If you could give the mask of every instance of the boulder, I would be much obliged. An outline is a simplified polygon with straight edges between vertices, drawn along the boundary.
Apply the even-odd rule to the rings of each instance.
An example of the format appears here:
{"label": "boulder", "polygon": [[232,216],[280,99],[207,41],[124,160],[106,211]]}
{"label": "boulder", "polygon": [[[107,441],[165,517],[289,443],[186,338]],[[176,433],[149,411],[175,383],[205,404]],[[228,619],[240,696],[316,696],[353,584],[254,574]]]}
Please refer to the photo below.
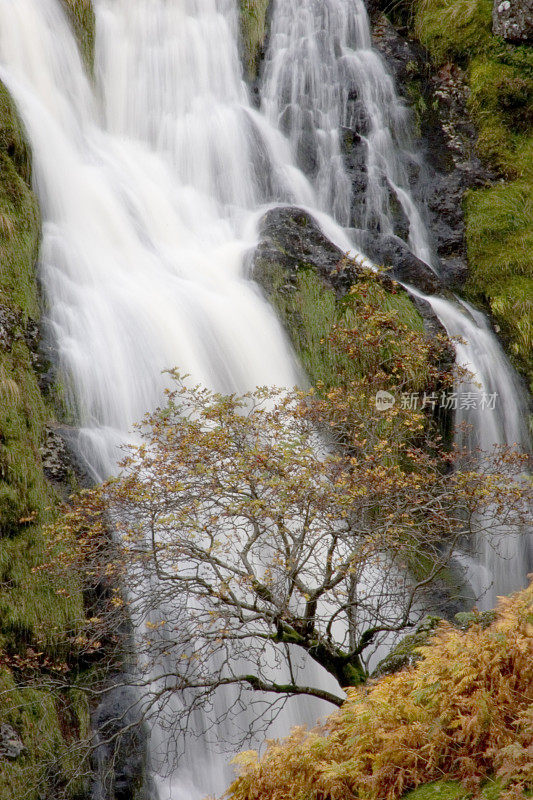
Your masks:
{"label": "boulder", "polygon": [[316,271],[325,281],[331,287],[341,294],[349,290],[354,278],[355,265],[351,262],[346,265],[344,252],[325,236],[311,214],[299,208],[291,207],[278,207],[267,212],[259,224],[260,241],[252,257],[252,271],[254,279],[270,294],[274,277],[281,269],[286,277],[287,288],[294,284],[299,272],[310,268]]}
{"label": "boulder", "polygon": [[[341,297],[348,292],[352,284],[361,277],[362,269],[356,262],[346,260],[343,251],[329,240],[309,213],[299,208],[291,207],[280,207],[268,211],[259,224],[260,241],[251,258],[251,270],[254,278],[272,301],[276,292],[290,292],[294,290],[299,271],[312,269]],[[354,236],[367,256],[380,265],[384,264],[394,267],[380,276],[385,285],[393,279],[406,280],[421,291],[430,293],[443,290],[438,278],[426,264],[412,255],[403,241],[396,237],[383,237],[378,234],[352,230]],[[428,302],[411,295],[412,301],[424,320],[427,332],[431,335],[447,335]]]}
{"label": "boulder", "polygon": [[494,34],[502,37],[507,41],[518,44],[533,43],[533,0],[494,0],[493,6],[492,17],[493,22],[492,29]]}
{"label": "boulder", "polygon": [[441,620],[439,616],[427,615],[416,627],[414,632],[403,637],[398,644],[393,647],[385,658],[380,661],[372,674],[372,678],[377,678],[392,674],[400,670],[414,665],[421,657],[420,648],[428,644]]}
{"label": "boulder", "polygon": [[2,723],[0,726],[0,758],[14,760],[18,758],[22,753],[26,749],[19,735],[11,726],[6,723]]}
{"label": "boulder", "polygon": [[399,281],[407,283],[427,294],[439,293],[443,291],[443,285],[438,275],[432,270],[430,266],[413,254],[403,240],[393,235],[385,235],[372,231],[357,231],[355,234],[357,243],[363,252],[376,264],[386,268],[385,274]]}

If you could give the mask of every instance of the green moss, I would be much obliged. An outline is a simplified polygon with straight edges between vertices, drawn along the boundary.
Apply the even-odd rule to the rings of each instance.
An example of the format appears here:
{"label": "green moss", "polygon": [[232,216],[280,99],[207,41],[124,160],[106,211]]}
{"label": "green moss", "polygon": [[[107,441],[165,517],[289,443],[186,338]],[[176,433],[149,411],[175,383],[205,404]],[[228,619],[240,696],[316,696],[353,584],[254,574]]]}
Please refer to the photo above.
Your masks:
{"label": "green moss", "polygon": [[[35,355],[32,350],[33,330],[39,315],[39,297],[35,268],[38,251],[40,221],[37,201],[29,185],[31,172],[29,149],[26,144],[23,129],[6,89],[0,83],[0,663],[9,664],[14,657],[25,658],[30,648],[40,659],[65,660],[70,656],[69,634],[75,634],[83,615],[83,602],[79,587],[64,580],[59,584],[42,565],[50,558],[43,526],[53,515],[54,497],[43,475],[40,450],[44,442],[46,424],[51,415],[40,392],[34,367]],[[11,724],[24,740],[26,751],[14,761],[2,760],[0,775],[0,800],[79,797],[85,781],[79,776],[82,757],[78,741],[85,736],[88,725],[88,710],[79,692],[65,691],[56,696],[44,689],[18,688],[13,674],[2,668],[0,672],[0,722]]]}
{"label": "green moss", "polygon": [[469,795],[467,791],[458,783],[454,781],[440,781],[421,786],[405,795],[405,800],[461,800]]}
{"label": "green moss", "polygon": [[86,738],[89,731],[89,714],[86,700],[77,692],[71,690],[61,699],[54,698],[50,693],[28,688],[19,689],[10,674],[4,670],[0,672],[0,723],[7,723],[18,733],[26,749],[15,761],[3,760],[0,772],[0,800],[12,800],[19,797],[28,800],[40,800],[44,797],[67,798],[73,799],[87,796],[88,750],[86,744],[81,744]]}
{"label": "green moss", "polygon": [[95,22],[95,16],[92,4],[92,0],[62,0],[66,8],[72,23],[79,45],[82,56],[90,74],[92,74],[94,66]]}
{"label": "green moss", "polygon": [[468,254],[471,271],[467,289],[471,297],[486,304],[500,327],[507,342],[514,363],[527,378],[533,390],[533,224],[533,182],[517,180],[468,193],[465,206],[466,210]]}
{"label": "green moss", "polygon": [[245,66],[248,77],[252,80],[257,77],[259,62],[266,35],[267,13],[270,0],[240,0],[241,24]]}
{"label": "green moss", "polygon": [[492,0],[418,0],[414,6],[415,10],[413,22],[414,31],[418,39],[429,51],[438,64],[449,60],[463,65],[473,54],[485,51],[491,45],[491,22]]}
{"label": "green moss", "polygon": [[499,326],[515,365],[533,387],[533,47],[508,45],[491,33],[492,0],[419,0],[415,3],[412,23],[415,34],[428,49],[435,64],[439,66],[448,61],[458,63],[466,72],[470,92],[468,107],[478,132],[476,148],[479,155],[502,179],[490,187],[469,192],[465,200],[466,234],[470,277],[465,289],[468,296],[488,309]]}

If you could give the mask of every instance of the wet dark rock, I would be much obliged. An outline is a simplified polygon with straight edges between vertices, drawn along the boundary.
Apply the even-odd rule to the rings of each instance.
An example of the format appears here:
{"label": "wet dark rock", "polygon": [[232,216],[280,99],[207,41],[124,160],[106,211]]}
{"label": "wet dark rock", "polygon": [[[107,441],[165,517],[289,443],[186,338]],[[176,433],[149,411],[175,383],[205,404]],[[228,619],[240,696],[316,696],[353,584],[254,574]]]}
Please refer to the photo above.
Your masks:
{"label": "wet dark rock", "polygon": [[518,44],[533,43],[533,0],[494,0],[492,15],[493,24],[492,29],[494,34],[502,37],[507,41]]}
{"label": "wet dark rock", "polygon": [[341,129],[340,144],[346,172],[350,179],[352,189],[351,216],[352,224],[357,227],[362,225],[361,211],[364,207],[364,201],[367,185],[366,150],[361,134],[362,122],[356,131],[345,127]]}
{"label": "wet dark rock", "polygon": [[428,225],[433,238],[433,245],[440,262],[439,271],[446,286],[457,288],[465,281],[468,273],[462,203],[466,189],[487,185],[494,177],[481,163],[475,153],[476,131],[467,109],[468,89],[465,75],[458,66],[447,64],[436,72],[424,48],[409,38],[406,31],[396,29],[383,15],[374,24],[374,44],[381,53],[394,77],[399,92],[413,111],[413,123],[418,132],[416,147],[423,155],[426,167],[411,187],[419,206],[425,210]]}
{"label": "wet dark rock", "polygon": [[273,277],[281,268],[287,277],[287,291],[295,280],[299,272],[310,269],[314,270],[332,287],[340,293],[345,293],[353,282],[354,264],[345,264],[345,253],[325,236],[311,214],[301,209],[293,207],[280,207],[268,211],[262,219],[259,226],[260,241],[252,257],[252,271],[254,279],[268,292]]}
{"label": "wet dark rock", "polygon": [[[424,326],[427,333],[431,336],[438,336],[447,338],[447,331],[433,310],[432,306],[428,301],[413,294],[407,290],[407,293],[418,312],[424,321]],[[443,353],[443,359],[441,363],[441,368],[446,370],[451,369],[455,361],[455,352],[450,343]]]}
{"label": "wet dark rock", "polygon": [[2,723],[0,726],[0,759],[16,760],[24,751],[26,749],[19,735],[11,726],[6,723]]}
{"label": "wet dark rock", "polygon": [[387,268],[385,273],[395,279],[410,284],[421,291],[428,294],[440,292],[444,289],[442,282],[432,269],[423,261],[413,254],[403,240],[396,236],[391,235],[387,236],[371,231],[358,231],[356,239],[362,250],[375,264]]}
{"label": "wet dark rock", "polygon": [[97,733],[97,744],[94,757],[94,770],[96,775],[92,790],[92,800],[143,800],[149,797],[149,789],[145,780],[146,775],[147,731],[144,724],[139,724],[140,711],[138,703],[139,698],[135,689],[125,685],[115,685],[105,696],[93,715],[93,728]]}

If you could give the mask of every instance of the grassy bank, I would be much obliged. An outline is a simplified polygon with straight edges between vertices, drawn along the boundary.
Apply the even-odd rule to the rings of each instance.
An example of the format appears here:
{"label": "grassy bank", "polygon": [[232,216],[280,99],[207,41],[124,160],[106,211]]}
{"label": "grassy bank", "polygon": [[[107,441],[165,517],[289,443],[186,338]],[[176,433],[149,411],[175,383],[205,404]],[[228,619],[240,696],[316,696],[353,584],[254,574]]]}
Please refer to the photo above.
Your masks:
{"label": "grassy bank", "polygon": [[479,155],[498,177],[492,186],[467,192],[465,203],[467,247],[470,272],[466,292],[472,299],[485,305],[497,322],[515,365],[533,386],[533,47],[509,45],[491,33],[492,0],[418,0],[411,8],[410,24],[415,35],[428,50],[436,66],[453,62],[465,71],[469,88],[468,107],[478,132],[476,148]]}
{"label": "grassy bank", "polygon": [[80,797],[81,783],[75,779],[77,754],[71,743],[87,728],[87,708],[78,696],[74,699],[68,690],[60,697],[35,689],[22,688],[29,678],[46,678],[50,666],[70,659],[70,646],[65,640],[65,630],[74,635],[83,613],[83,598],[75,585],[60,585],[41,568],[47,549],[43,527],[54,513],[55,498],[43,475],[41,451],[52,414],[40,392],[36,370],[36,347],[39,300],[35,270],[40,230],[38,205],[30,186],[30,160],[22,129],[11,101],[4,87],[0,85],[0,723],[10,724],[21,738],[26,749],[16,760],[0,759],[0,799],[55,797]]}

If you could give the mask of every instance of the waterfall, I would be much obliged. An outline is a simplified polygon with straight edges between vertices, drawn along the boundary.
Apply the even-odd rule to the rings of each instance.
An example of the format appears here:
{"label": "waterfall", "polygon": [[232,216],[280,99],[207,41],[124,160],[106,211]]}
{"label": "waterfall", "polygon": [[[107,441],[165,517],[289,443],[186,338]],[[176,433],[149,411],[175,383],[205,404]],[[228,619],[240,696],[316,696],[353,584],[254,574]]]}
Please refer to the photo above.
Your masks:
{"label": "waterfall", "polygon": [[[410,144],[408,115],[379,56],[372,50],[366,10],[359,0],[276,0],[270,48],[265,68],[262,112],[253,109],[242,77],[238,54],[238,5],[236,0],[96,0],[95,82],[88,79],[60,0],[0,0],[0,75],[16,100],[33,150],[33,178],[43,217],[40,269],[48,325],[69,410],[80,428],[79,448],[97,479],[114,471],[119,445],[130,438],[131,425],[159,403],[168,381],[161,371],[175,365],[194,379],[222,392],[243,391],[258,385],[292,386],[303,377],[283,330],[261,294],[244,273],[244,255],[256,244],[256,221],[262,209],[280,201],[313,209],[326,233],[339,242],[349,242],[341,227],[354,226],[384,233],[398,232],[395,218],[408,227],[405,236],[413,251],[432,264],[430,237],[409,188],[413,173],[424,169]],[[463,356],[487,385],[506,396],[512,409],[499,409],[501,420],[493,427],[503,442],[517,436],[503,421],[521,414],[509,367],[490,332],[475,312],[430,299],[451,334],[462,326],[468,339]],[[224,790],[231,775],[225,754],[208,754],[200,741],[190,741],[186,763],[175,773],[159,761],[165,733],[155,725],[150,745],[157,800],[199,797]],[[341,152],[342,127],[357,128],[365,151],[365,205],[355,205]],[[270,734],[288,730],[290,723],[311,721],[326,710],[320,703],[291,701],[286,716]],[[485,353],[503,365],[488,379]],[[485,420],[473,420],[479,430]]]}
{"label": "waterfall", "polygon": [[[287,135],[297,159],[313,181],[321,208],[335,217],[343,225],[390,234],[396,233],[392,212],[396,205],[408,230],[407,239],[411,249],[422,259],[431,265],[433,258],[427,230],[419,210],[410,193],[410,177],[423,171],[423,162],[411,146],[410,113],[396,93],[393,80],[380,56],[372,47],[368,17],[363,0],[298,0],[275,0],[270,41],[263,77],[262,106],[266,117]],[[365,151],[364,169],[364,203],[353,202],[351,177],[347,174],[341,146],[341,138],[345,130],[355,130]]]}
{"label": "waterfall", "polygon": [[[0,0],[0,75],[15,99],[32,147],[34,188],[39,198],[43,222],[39,270],[45,301],[45,319],[57,352],[57,366],[69,411],[80,428],[78,447],[97,480],[114,472],[120,445],[131,438],[131,426],[160,403],[168,380],[162,371],[173,366],[216,391],[241,393],[258,385],[294,386],[303,378],[281,325],[256,286],[244,274],[244,256],[256,243],[255,224],[260,207],[277,202],[317,207],[314,190],[292,159],[289,143],[250,103],[238,56],[238,17],[236,0],[96,0],[95,84],[88,79],[60,0]],[[200,798],[225,789],[233,774],[227,753],[210,754],[200,738],[212,721],[195,715],[186,760],[176,772],[165,761],[169,737],[155,722],[149,745],[157,798]],[[291,700],[269,735],[285,734],[295,723],[313,723],[331,709],[330,705],[309,699],[304,705]],[[327,677],[308,667],[305,680],[324,682]],[[245,708],[236,723],[245,731],[251,723]],[[214,733],[223,742],[228,732],[222,725]]]}
{"label": "waterfall", "polygon": [[[309,174],[322,209],[336,217],[341,224],[372,231],[377,235],[398,235],[405,239],[412,252],[438,272],[438,263],[432,251],[430,234],[410,190],[411,183],[424,179],[424,165],[416,153],[412,139],[408,109],[399,98],[382,58],[372,47],[368,15],[363,0],[274,0],[272,30],[265,62],[262,87],[262,106],[266,116],[283,130],[291,144],[294,157]],[[451,337],[461,337],[456,347],[458,364],[472,373],[472,381],[459,387],[461,395],[474,395],[470,404],[458,402],[456,416],[458,446],[489,451],[496,445],[515,446],[528,452],[530,444],[526,421],[527,404],[524,391],[484,315],[457,298],[454,302],[435,296],[424,296],[414,291],[429,303]],[[469,581],[481,607],[493,608],[497,596],[521,588],[533,563],[533,537],[525,532],[502,529],[497,548],[482,539],[473,558],[466,557]],[[356,134],[363,149],[363,186],[355,196],[341,151],[341,137],[346,129]],[[357,246],[357,230],[352,235]]]}

